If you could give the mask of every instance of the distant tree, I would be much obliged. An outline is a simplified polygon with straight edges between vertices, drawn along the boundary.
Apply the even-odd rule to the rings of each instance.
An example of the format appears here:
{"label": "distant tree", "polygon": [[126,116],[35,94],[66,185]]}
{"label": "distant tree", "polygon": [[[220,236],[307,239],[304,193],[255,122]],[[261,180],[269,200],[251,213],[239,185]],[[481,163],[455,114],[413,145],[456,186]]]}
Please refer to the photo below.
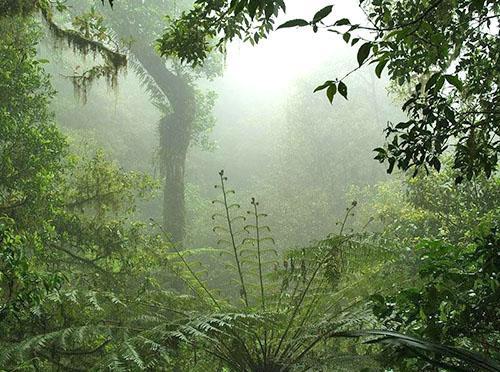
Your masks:
{"label": "distant tree", "polygon": [[[165,178],[163,202],[163,216],[165,229],[171,234],[174,241],[181,242],[185,236],[185,165],[188,149],[193,143],[206,144],[206,131],[213,126],[211,111],[215,98],[210,92],[205,93],[196,87],[196,80],[202,77],[212,77],[218,74],[222,65],[214,61],[207,61],[204,68],[193,69],[182,65],[176,61],[163,58],[155,51],[154,40],[160,35],[163,23],[161,15],[168,2],[156,0],[145,6],[134,1],[123,1],[111,11],[108,11],[106,20],[119,40],[131,40],[128,46],[132,56],[131,63],[141,79],[152,101],[161,112],[163,116],[159,123],[160,141],[160,171]],[[179,5],[169,5],[169,14],[179,14]]]}
{"label": "distant tree", "polygon": [[93,50],[104,56],[104,64],[93,67],[77,75],[69,76],[72,80],[77,93],[85,103],[90,85],[98,78],[105,77],[113,88],[117,83],[117,73],[126,62],[132,66],[140,78],[152,102],[161,112],[163,116],[159,123],[160,141],[160,173],[165,179],[163,199],[163,214],[164,226],[174,241],[181,242],[185,235],[185,190],[184,179],[186,158],[189,146],[194,143],[207,145],[207,133],[214,123],[210,113],[216,96],[211,92],[203,92],[196,87],[196,80],[200,78],[212,77],[218,74],[222,65],[215,60],[205,64],[204,68],[193,69],[182,65],[178,61],[164,59],[155,51],[154,40],[160,35],[163,25],[161,14],[166,11],[172,14],[180,14],[179,4],[173,5],[161,0],[156,0],[145,5],[129,1],[121,1],[118,6],[111,8],[103,8],[106,14],[97,11],[92,1],[65,4],[64,10],[69,10],[66,5],[72,5],[72,13],[76,13],[72,20],[73,29],[62,29],[52,15],[52,8],[41,10],[56,38],[69,40],[83,55]]}
{"label": "distant tree", "polygon": [[[315,90],[325,89],[330,102],[337,93],[348,99],[346,80],[351,73],[368,64],[375,64],[375,72],[379,78],[385,68],[393,83],[403,87],[407,92],[403,108],[409,117],[407,121],[387,125],[386,132],[388,142],[385,147],[376,148],[378,161],[388,161],[388,173],[392,172],[395,166],[403,170],[413,169],[415,174],[421,169],[441,169],[440,156],[450,147],[454,148],[454,168],[460,170],[457,182],[484,172],[489,177],[497,167],[500,144],[500,111],[497,104],[500,100],[498,85],[499,81],[500,41],[498,34],[499,6],[495,0],[445,0],[425,1],[361,0],[360,6],[366,14],[367,24],[352,23],[348,18],[328,20],[336,11],[332,5],[319,10],[311,20],[295,19],[286,22],[277,28],[298,27],[312,27],[314,31],[326,30],[339,35],[351,46],[361,44],[357,53],[358,66],[344,76],[324,83]],[[284,0],[252,0],[214,1],[198,0],[192,10],[168,25],[163,36],[158,40],[161,53],[195,65],[202,62],[213,48],[224,50],[227,42],[239,38],[255,43],[264,38],[273,30],[276,16],[286,9]]]}

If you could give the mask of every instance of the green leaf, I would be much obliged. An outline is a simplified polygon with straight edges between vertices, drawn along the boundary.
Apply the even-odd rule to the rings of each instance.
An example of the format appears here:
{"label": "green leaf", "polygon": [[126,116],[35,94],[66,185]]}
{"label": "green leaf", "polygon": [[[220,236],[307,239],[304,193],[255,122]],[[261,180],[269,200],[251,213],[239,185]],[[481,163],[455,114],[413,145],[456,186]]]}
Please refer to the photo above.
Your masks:
{"label": "green leaf", "polygon": [[455,75],[444,75],[446,81],[457,88],[458,91],[462,91],[463,87],[463,85],[459,78]]}
{"label": "green leaf", "polygon": [[388,173],[386,174],[391,174],[393,172],[395,164],[395,160],[397,160],[393,157],[389,157],[391,158],[388,158],[389,166],[386,171]]}
{"label": "green leaf", "polygon": [[345,83],[341,81],[338,84],[338,91],[347,101],[347,87]]}
{"label": "green leaf", "polygon": [[329,80],[330,81],[327,81],[321,85],[317,87],[314,89],[314,93],[318,92],[319,91],[323,90],[327,88],[332,84],[333,84],[333,81]]}
{"label": "green leaf", "polygon": [[435,90],[438,91],[443,87],[445,79],[443,76],[440,76],[437,81],[435,85]]}
{"label": "green leaf", "polygon": [[249,4],[248,5],[248,13],[251,19],[254,19],[255,16],[258,8],[260,4],[260,1],[258,0],[250,0]]}
{"label": "green leaf", "polygon": [[349,25],[351,24],[349,19],[345,18],[344,18],[337,20],[334,24],[334,26],[340,26]]}
{"label": "green leaf", "polygon": [[[391,344],[400,346],[404,346],[411,349],[423,352],[429,352],[434,354],[458,359],[468,364],[472,368],[469,370],[496,371],[500,370],[500,364],[498,361],[491,359],[484,355],[474,352],[454,347],[433,343],[403,334],[395,332],[383,330],[361,330],[359,331],[349,331],[334,333],[332,337],[360,337],[375,336],[376,338],[364,343],[371,344],[376,343]],[[440,360],[427,358],[427,361],[437,366],[440,366]]]}
{"label": "green leaf", "polygon": [[337,88],[335,84],[332,84],[328,87],[327,92],[327,96],[330,102],[331,104],[332,102],[334,97],[337,91]]}
{"label": "green leaf", "polygon": [[350,33],[346,32],[345,34],[344,32],[343,39],[347,44],[349,42],[351,35]]}
{"label": "green leaf", "polygon": [[326,17],[332,12],[333,6],[334,5],[330,5],[323,8],[316,13],[313,18],[313,23],[316,23],[320,21]]}
{"label": "green leaf", "polygon": [[382,60],[381,61],[380,60],[375,69],[376,76],[379,78],[380,78],[383,70],[387,64],[389,60],[387,59],[384,59]]}
{"label": "green leaf", "polygon": [[359,48],[357,56],[357,60],[360,66],[361,66],[368,57],[371,49],[372,47],[372,43],[370,42],[366,42]]}
{"label": "green leaf", "polygon": [[429,79],[426,84],[425,89],[425,91],[427,91],[433,87],[436,83],[438,79],[441,75],[441,74],[439,71],[438,73],[434,73]]}
{"label": "green leaf", "polygon": [[439,172],[441,168],[441,163],[437,157],[434,157],[431,162],[432,166],[434,167],[437,172]]}
{"label": "green leaf", "polygon": [[444,110],[445,117],[453,124],[455,124],[456,123],[455,114],[449,107],[445,107]]}
{"label": "green leaf", "polygon": [[290,20],[280,25],[277,29],[287,28],[294,27],[302,27],[310,25],[308,24],[310,23],[303,19],[292,19],[294,20]]}

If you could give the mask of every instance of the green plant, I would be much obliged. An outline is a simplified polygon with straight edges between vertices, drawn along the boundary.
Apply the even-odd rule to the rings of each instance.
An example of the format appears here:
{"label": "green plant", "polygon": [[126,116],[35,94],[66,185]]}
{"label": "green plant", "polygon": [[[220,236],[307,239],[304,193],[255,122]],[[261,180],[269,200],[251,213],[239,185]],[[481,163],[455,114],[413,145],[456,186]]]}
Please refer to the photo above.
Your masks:
{"label": "green plant", "polygon": [[350,325],[361,324],[369,319],[368,313],[358,300],[350,302],[345,299],[342,292],[346,290],[340,283],[345,252],[358,246],[354,236],[344,235],[345,223],[355,204],[348,208],[345,219],[341,224],[339,235],[333,235],[309,247],[288,252],[282,263],[277,260],[275,249],[266,248],[267,242],[274,242],[265,234],[271,230],[261,222],[267,216],[259,211],[259,204],[254,197],[250,200],[252,208],[247,214],[253,221],[247,225],[247,217],[236,214],[240,205],[229,200],[235,190],[227,189],[227,178],[222,170],[218,187],[223,197],[213,203],[222,207],[222,213],[215,213],[213,218],[225,220],[225,226],[217,225],[213,230],[222,232],[228,237],[218,240],[228,248],[220,254],[229,256],[234,263],[227,265],[235,271],[234,279],[237,284],[239,301],[234,304],[230,297],[226,300],[219,298],[184,257],[184,252],[177,252],[188,272],[195,280],[199,293],[209,297],[214,310],[194,314],[172,334],[175,339],[202,350],[218,359],[231,370],[246,371],[281,371],[304,370],[320,365],[330,358],[331,353],[326,351],[333,333]]}
{"label": "green plant", "polygon": [[[337,333],[336,336],[341,337],[376,337],[364,343],[376,344],[378,343],[391,345],[409,350],[422,360],[438,368],[442,368],[452,371],[470,371],[472,367],[474,371],[487,371],[494,372],[500,370],[500,363],[494,360],[488,358],[480,354],[462,349],[434,343],[426,341],[400,333],[382,330],[368,330],[364,331],[350,331]],[[452,363],[457,360],[460,364]],[[443,358],[450,359],[452,362],[448,360],[443,360]]]}
{"label": "green plant", "polygon": [[[372,295],[372,306],[374,314],[378,317],[382,325],[388,329],[406,333],[411,332],[432,342],[457,346],[482,353],[493,358],[499,358],[498,329],[500,290],[498,272],[500,265],[498,254],[499,239],[498,234],[498,218],[486,215],[479,227],[474,243],[462,244],[448,244],[442,241],[423,240],[414,247],[414,279],[411,285],[406,285],[395,293]],[[394,362],[403,365],[411,365],[412,361],[406,361],[404,357],[409,355],[403,351],[385,359],[390,364]],[[424,368],[425,362],[420,361],[416,364]]]}

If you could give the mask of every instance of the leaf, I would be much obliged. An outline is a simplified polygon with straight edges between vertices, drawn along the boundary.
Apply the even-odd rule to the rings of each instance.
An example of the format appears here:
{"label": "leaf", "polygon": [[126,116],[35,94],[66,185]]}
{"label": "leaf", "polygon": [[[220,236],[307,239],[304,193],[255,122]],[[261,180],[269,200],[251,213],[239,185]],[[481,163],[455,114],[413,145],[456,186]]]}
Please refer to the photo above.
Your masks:
{"label": "leaf", "polygon": [[351,24],[349,19],[345,18],[344,18],[337,20],[334,24],[334,26],[340,26],[349,25]]}
{"label": "leaf", "polygon": [[381,75],[383,70],[387,64],[389,60],[388,59],[384,59],[380,61],[379,62],[375,69],[376,76],[379,78],[381,78]]}
{"label": "leaf", "polygon": [[338,84],[338,91],[347,101],[347,88],[346,84],[341,81]]}
{"label": "leaf", "polygon": [[456,123],[455,114],[453,110],[449,107],[447,105],[444,109],[444,113],[446,118],[453,124],[455,124]]}
{"label": "leaf", "polygon": [[250,1],[248,5],[248,13],[251,19],[254,19],[255,16],[260,3],[258,0],[250,0]]}
{"label": "leaf", "polygon": [[344,32],[343,39],[347,44],[349,42],[351,35],[350,33],[346,32],[345,34]]}
{"label": "leaf", "polygon": [[463,85],[459,78],[455,75],[444,75],[444,77],[448,83],[449,83],[457,88],[458,91],[462,91],[463,87]]}
{"label": "leaf", "polygon": [[313,93],[315,93],[319,91],[323,90],[329,87],[329,86],[334,82],[330,80],[328,81],[327,81],[321,85],[317,87],[314,89]]}
{"label": "leaf", "polygon": [[332,84],[328,87],[327,92],[327,96],[330,102],[331,104],[332,102],[334,97],[337,91],[337,88],[335,84]]}
{"label": "leaf", "polygon": [[441,163],[437,157],[434,157],[431,162],[431,164],[435,169],[438,173],[440,171],[441,167]]}
{"label": "leaf", "polygon": [[303,19],[292,19],[294,20],[290,20],[280,25],[277,29],[287,28],[294,27],[304,27],[310,25],[308,24],[310,23]]}
{"label": "leaf", "polygon": [[441,89],[444,84],[445,78],[442,76],[440,76],[437,81],[435,86],[435,90],[438,91]]}
{"label": "leaf", "polygon": [[368,57],[369,54],[372,47],[372,43],[370,42],[366,42],[359,48],[357,56],[357,60],[360,66],[361,66]]}
{"label": "leaf", "polygon": [[[454,347],[433,343],[403,334],[395,332],[383,330],[362,330],[358,331],[350,331],[334,333],[332,337],[355,337],[378,336],[378,338],[365,342],[368,343],[383,343],[394,344],[407,347],[414,350],[429,352],[439,355],[458,359],[466,363],[475,370],[482,370],[494,372],[500,370],[500,363],[481,354]],[[440,360],[426,358],[427,361],[437,366],[440,366]]]}
{"label": "leaf", "polygon": [[391,158],[388,158],[389,166],[387,169],[387,174],[391,174],[393,172],[395,164],[395,160],[397,160],[393,157],[389,157]]}
{"label": "leaf", "polygon": [[433,87],[437,81],[441,74],[442,73],[438,72],[432,75],[427,82],[425,87],[425,91],[427,91]]}
{"label": "leaf", "polygon": [[333,6],[334,5],[330,5],[323,8],[316,13],[313,18],[313,23],[316,23],[320,21],[326,17],[332,12]]}

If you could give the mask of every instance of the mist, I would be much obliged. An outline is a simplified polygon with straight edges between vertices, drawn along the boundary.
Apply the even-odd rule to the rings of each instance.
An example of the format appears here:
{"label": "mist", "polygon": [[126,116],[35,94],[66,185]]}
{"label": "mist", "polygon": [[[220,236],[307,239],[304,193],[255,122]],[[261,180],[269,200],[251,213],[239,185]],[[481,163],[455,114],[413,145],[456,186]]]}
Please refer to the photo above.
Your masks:
{"label": "mist", "polygon": [[0,5],[0,53],[0,370],[87,371],[208,371],[227,372],[499,370],[499,273],[498,77],[498,7],[489,1],[377,1],[276,0],[190,1],[148,0],[83,1],[69,0],[63,3],[15,1]]}

